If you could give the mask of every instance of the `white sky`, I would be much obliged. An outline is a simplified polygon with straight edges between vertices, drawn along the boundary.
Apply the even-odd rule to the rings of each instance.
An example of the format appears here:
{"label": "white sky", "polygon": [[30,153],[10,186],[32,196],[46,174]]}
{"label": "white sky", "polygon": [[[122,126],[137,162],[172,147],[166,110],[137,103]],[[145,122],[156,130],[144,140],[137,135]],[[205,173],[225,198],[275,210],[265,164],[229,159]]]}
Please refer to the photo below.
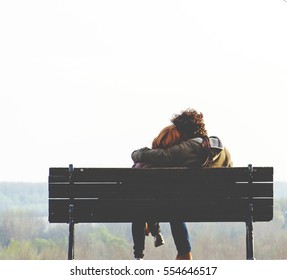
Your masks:
{"label": "white sky", "polygon": [[283,0],[251,0],[160,1],[86,0],[70,1],[11,0],[0,2],[0,127],[1,131],[0,150],[0,181],[47,181],[49,167],[68,166],[71,162],[77,167],[91,166],[96,167],[130,167],[132,163],[130,155],[133,150],[150,144],[152,140],[164,126],[168,125],[173,114],[189,107],[204,112],[208,134],[219,136],[231,152],[235,166],[247,166],[250,162],[255,166],[275,166],[275,180],[287,180],[285,143],[287,134],[286,130],[287,110],[285,99],[287,91],[287,2]]}

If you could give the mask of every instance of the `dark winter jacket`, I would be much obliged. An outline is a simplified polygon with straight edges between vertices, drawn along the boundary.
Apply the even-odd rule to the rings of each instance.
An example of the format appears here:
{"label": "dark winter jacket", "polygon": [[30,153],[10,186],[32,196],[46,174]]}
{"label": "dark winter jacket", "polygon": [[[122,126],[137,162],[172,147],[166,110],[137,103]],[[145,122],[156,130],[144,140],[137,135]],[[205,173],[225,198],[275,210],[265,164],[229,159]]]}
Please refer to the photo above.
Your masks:
{"label": "dark winter jacket", "polygon": [[[206,154],[204,149],[202,146],[202,138],[198,137],[197,138],[189,139],[177,145],[164,149],[151,149],[146,147],[135,151],[132,154],[132,158],[134,162],[139,162],[152,165],[152,166],[179,167],[200,167],[205,160]],[[215,137],[209,137],[210,147],[211,145],[210,154],[210,159],[207,165],[209,167],[231,167],[232,165],[231,157],[229,152],[222,144],[219,138]]]}

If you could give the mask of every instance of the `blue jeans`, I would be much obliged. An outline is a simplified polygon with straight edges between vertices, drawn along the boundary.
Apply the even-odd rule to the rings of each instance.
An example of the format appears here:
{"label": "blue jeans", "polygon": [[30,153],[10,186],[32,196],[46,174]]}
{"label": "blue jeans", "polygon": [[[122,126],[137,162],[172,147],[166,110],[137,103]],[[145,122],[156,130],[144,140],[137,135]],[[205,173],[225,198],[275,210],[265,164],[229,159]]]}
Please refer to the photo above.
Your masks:
{"label": "blue jeans", "polygon": [[184,222],[176,221],[171,221],[170,224],[173,237],[177,251],[179,256],[182,255],[186,254],[190,252],[191,252],[191,246],[189,240],[189,236],[186,225]]}

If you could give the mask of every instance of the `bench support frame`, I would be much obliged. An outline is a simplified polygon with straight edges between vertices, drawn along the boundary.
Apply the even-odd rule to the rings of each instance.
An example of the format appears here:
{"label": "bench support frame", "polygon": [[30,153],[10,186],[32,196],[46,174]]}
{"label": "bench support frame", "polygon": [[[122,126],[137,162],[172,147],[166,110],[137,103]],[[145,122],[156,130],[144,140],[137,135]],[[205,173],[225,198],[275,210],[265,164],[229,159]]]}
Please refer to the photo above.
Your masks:
{"label": "bench support frame", "polygon": [[[249,260],[255,260],[254,255],[254,244],[253,223],[253,216],[252,218],[253,205],[249,204],[250,217],[247,217],[246,224],[246,259]],[[74,227],[75,225],[73,215],[74,205],[70,203],[69,208],[69,234],[68,255],[68,260],[73,260],[74,258]]]}
{"label": "bench support frame", "polygon": [[[253,199],[252,194],[249,194],[248,217],[247,215],[246,224],[246,259],[249,260],[254,260],[254,244],[253,225]],[[253,182],[253,176],[254,172],[253,168],[251,164],[248,165],[249,176],[249,180],[250,188]]]}
{"label": "bench support frame", "polygon": [[[74,218],[74,197],[72,197],[70,198],[69,211],[69,235],[68,254],[68,260],[73,260],[74,258]],[[73,171],[74,169],[72,164],[70,164],[69,167],[69,183],[71,187],[73,184]]]}
{"label": "bench support frame", "polygon": [[73,260],[74,258],[74,221],[73,214],[74,206],[75,205],[71,204],[69,206],[69,236],[68,253],[68,260]]}
{"label": "bench support frame", "polygon": [[249,216],[247,217],[246,226],[246,259],[249,260],[254,260],[254,244],[253,225],[253,206],[251,202],[249,205]]}

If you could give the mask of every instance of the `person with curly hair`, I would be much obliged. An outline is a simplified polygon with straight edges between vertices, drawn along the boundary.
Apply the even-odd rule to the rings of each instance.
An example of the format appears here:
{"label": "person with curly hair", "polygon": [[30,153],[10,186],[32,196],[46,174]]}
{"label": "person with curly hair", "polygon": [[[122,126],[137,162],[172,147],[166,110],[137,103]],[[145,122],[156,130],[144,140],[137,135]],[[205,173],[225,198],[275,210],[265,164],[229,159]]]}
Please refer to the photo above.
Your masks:
{"label": "person with curly hair", "polygon": [[[173,128],[178,131],[179,135],[178,143],[175,144],[169,147],[149,148],[145,147],[135,151],[132,154],[132,158],[134,162],[139,162],[156,167],[192,167],[196,168],[203,167],[231,167],[232,163],[230,154],[219,138],[214,136],[208,137],[207,131],[205,125],[203,114],[193,109],[188,109],[178,114],[174,115],[171,120]],[[192,259],[191,248],[189,237],[186,225],[183,221],[171,221],[170,224],[173,237],[177,251],[176,260]]]}

